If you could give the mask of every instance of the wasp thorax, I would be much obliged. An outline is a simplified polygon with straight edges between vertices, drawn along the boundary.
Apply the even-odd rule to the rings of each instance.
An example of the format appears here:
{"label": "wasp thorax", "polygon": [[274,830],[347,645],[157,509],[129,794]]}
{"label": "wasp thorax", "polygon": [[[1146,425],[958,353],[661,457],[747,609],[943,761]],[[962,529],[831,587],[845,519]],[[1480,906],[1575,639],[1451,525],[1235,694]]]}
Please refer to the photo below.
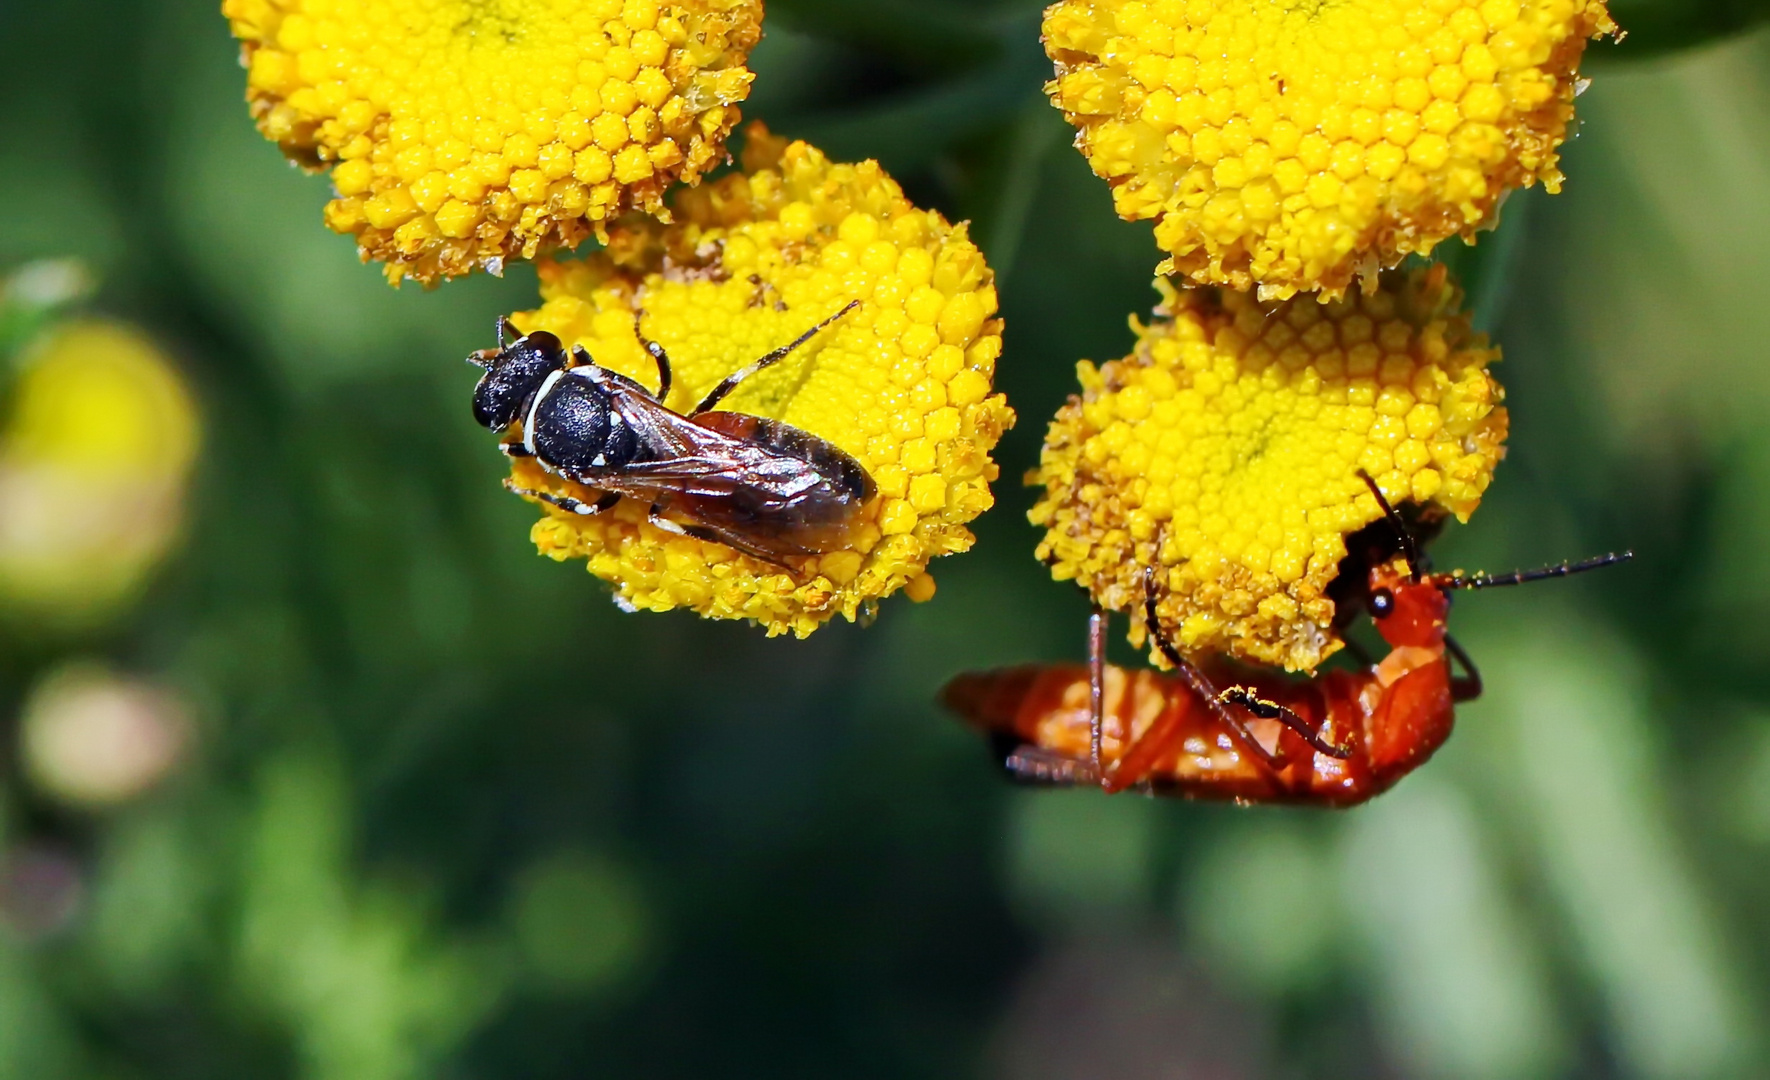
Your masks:
{"label": "wasp thorax", "polygon": [[[547,388],[533,408],[532,422],[525,424],[524,435],[527,447],[548,467],[566,476],[625,466],[641,453],[638,434],[618,416],[609,384],[596,377],[597,368],[579,366]],[[619,387],[625,380],[614,383]]]}
{"label": "wasp thorax", "polygon": [[494,431],[503,431],[517,421],[550,374],[565,367],[565,354],[560,341],[554,334],[538,331],[521,338],[490,356],[486,373],[479,381],[473,396],[473,411],[476,422]]}

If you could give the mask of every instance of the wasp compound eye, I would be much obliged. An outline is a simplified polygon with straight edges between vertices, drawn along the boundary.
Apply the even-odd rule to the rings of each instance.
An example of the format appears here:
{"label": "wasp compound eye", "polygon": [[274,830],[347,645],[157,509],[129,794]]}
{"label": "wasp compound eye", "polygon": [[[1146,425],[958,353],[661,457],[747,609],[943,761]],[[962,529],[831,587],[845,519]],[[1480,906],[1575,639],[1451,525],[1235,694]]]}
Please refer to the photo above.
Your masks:
{"label": "wasp compound eye", "polygon": [[564,366],[564,351],[558,338],[550,333],[539,331],[523,337],[497,353],[491,360],[486,374],[480,379],[473,396],[473,412],[476,422],[494,431],[504,431],[517,420],[547,377]]}
{"label": "wasp compound eye", "polygon": [[1395,595],[1389,588],[1379,588],[1370,595],[1369,606],[1372,616],[1376,618],[1384,618],[1392,614],[1395,609]]}

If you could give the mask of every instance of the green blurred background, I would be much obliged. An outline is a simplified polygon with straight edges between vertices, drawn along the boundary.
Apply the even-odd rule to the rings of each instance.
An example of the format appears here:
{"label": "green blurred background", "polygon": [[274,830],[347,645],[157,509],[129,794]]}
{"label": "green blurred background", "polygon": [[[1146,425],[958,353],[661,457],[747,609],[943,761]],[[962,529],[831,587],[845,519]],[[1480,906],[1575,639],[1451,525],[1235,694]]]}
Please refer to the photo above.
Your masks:
{"label": "green blurred background", "polygon": [[[1491,687],[1438,758],[1371,806],[1342,814],[1012,790],[974,737],[931,703],[957,670],[1080,654],[1085,606],[1034,561],[1022,474],[1081,357],[1107,360],[1130,346],[1126,317],[1152,305],[1150,229],[1119,222],[1042,95],[1036,4],[945,0],[772,0],[749,114],[844,158],[879,157],[918,201],[970,221],[1000,275],[1008,341],[998,380],[1022,418],[1000,450],[1004,478],[973,553],[937,563],[934,602],[888,601],[873,627],[831,626],[803,643],[678,615],[621,615],[581,566],[539,559],[526,538],[535,511],[501,490],[502,458],[468,416],[468,351],[487,345],[494,315],[535,304],[531,271],[395,292],[319,221],[327,184],[293,170],[251,128],[226,23],[205,0],[0,0],[0,275],[43,259],[79,258],[99,287],[66,311],[132,322],[163,349],[192,388],[203,439],[177,544],[140,586],[85,606],[0,605],[0,1078],[133,1080],[668,1077],[1284,1078],[1750,1077],[1770,1066],[1770,362],[1770,34],[1752,31],[1763,3],[1618,0],[1628,44],[1594,46],[1564,195],[1515,194],[1498,232],[1451,255],[1503,352],[1515,435],[1486,506],[1438,545],[1440,564],[1502,569],[1633,546],[1627,569],[1459,599],[1455,622]],[[57,289],[15,285],[0,333],[23,371]],[[63,552],[102,565],[132,534],[127,519]]]}

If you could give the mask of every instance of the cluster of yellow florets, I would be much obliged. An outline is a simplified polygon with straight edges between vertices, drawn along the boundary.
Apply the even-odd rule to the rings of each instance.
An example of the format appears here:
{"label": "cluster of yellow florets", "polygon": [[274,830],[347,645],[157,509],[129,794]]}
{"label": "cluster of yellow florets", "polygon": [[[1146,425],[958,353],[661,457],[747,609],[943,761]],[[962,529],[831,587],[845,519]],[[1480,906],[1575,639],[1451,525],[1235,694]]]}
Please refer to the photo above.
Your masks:
{"label": "cluster of yellow florets", "polygon": [[249,99],[261,130],[295,160],[312,167],[330,166],[338,196],[325,211],[330,228],[356,237],[364,258],[385,261],[390,281],[408,277],[427,282],[576,244],[624,209],[662,210],[664,189],[679,178],[690,182],[724,158],[724,144],[752,78],[744,63],[760,34],[762,0],[497,0],[225,0],[223,7],[244,47]]}
{"label": "cluster of yellow florets", "polygon": [[[1460,309],[1461,295],[1438,266],[1411,274],[1386,272],[1372,294],[1321,304],[1313,297],[1261,302],[1248,295],[1208,288],[1179,291],[1158,279],[1164,302],[1128,357],[1105,365],[1079,364],[1083,394],[1072,398],[1051,423],[1036,480],[1047,490],[1030,517],[1048,530],[1038,549],[1059,579],[1074,578],[1109,609],[1140,613],[1145,593],[1144,567],[1158,568],[1159,613],[1185,652],[1218,651],[1244,659],[1308,670],[1339,648],[1327,588],[1347,551],[1344,536],[1382,516],[1358,470],[1375,478],[1387,498],[1464,519],[1475,509],[1501,455],[1508,422],[1501,389],[1486,369],[1498,357]],[[1142,641],[1141,619],[1133,619],[1133,641]]]}
{"label": "cluster of yellow florets", "polygon": [[1587,38],[1616,31],[1601,0],[1120,0],[1063,0],[1046,10],[1043,39],[1059,73],[1047,92],[1079,130],[1078,143],[1096,173],[1113,184],[1117,211],[1127,220],[1156,219],[1157,244],[1171,256],[1157,271],[1279,297],[1316,288],[1335,296],[1352,281],[1457,234],[1470,237],[1490,220],[1507,190],[1537,182],[1558,191],[1557,151],[1572,117],[1578,66]]}
{"label": "cluster of yellow florets", "polygon": [[[975,539],[964,525],[993,504],[988,485],[998,474],[989,454],[1014,415],[990,386],[1001,343],[994,278],[964,229],[912,205],[876,163],[834,164],[804,142],[787,145],[752,126],[744,172],[675,196],[673,225],[633,218],[611,228],[609,249],[580,262],[540,264],[544,306],[512,317],[523,332],[545,329],[586,348],[598,363],[656,387],[656,365],[637,345],[634,323],[669,352],[676,378],[667,406],[684,411],[723,378],[858,299],[862,304],[779,364],[745,382],[719,408],[779,419],[827,440],[859,460],[879,486],[849,549],[803,559],[792,573],[715,543],[660,531],[631,499],[593,518],[550,510],[532,532],[540,551],[556,558],[586,557],[590,572],[613,583],[623,603],[646,610],[686,607],[712,617],[754,619],[773,633],[807,634],[837,612],[853,620],[878,599],[905,587],[912,599],[928,599],[935,587],[925,568],[932,557],[967,550]],[[593,501],[594,494],[518,459],[513,468],[516,485]]]}

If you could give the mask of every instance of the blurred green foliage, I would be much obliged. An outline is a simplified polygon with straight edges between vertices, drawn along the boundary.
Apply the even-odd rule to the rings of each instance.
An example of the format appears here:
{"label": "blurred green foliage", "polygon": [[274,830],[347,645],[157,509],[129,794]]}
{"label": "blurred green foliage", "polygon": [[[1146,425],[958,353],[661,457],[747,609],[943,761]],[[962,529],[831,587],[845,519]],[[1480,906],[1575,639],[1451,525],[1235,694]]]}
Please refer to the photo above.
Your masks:
{"label": "blurred green foliage", "polygon": [[535,303],[532,272],[394,292],[319,222],[326,184],[290,169],[250,126],[224,21],[202,0],[70,0],[0,9],[0,268],[74,256],[103,283],[93,308],[143,325],[177,357],[203,403],[207,446],[186,543],[129,617],[78,637],[0,625],[0,719],[61,664],[90,655],[176,688],[200,718],[194,753],[157,793],[106,813],[69,810],[7,768],[0,884],[0,1077],[350,1079],[623,1076],[1134,1076],[1715,1077],[1765,1075],[1770,994],[1770,517],[1770,322],[1757,291],[1770,269],[1770,39],[1745,30],[1762,4],[1618,0],[1629,43],[1598,46],[1563,196],[1520,193],[1478,248],[1448,252],[1505,353],[1515,436],[1487,506],[1439,544],[1440,564],[1508,568],[1632,545],[1635,565],[1585,579],[1461,598],[1454,618],[1491,687],[1438,760],[1370,807],[1341,815],[1010,790],[974,738],[930,703],[953,671],[1079,653],[1085,604],[1034,562],[1021,474],[1082,359],[1119,356],[1153,300],[1149,229],[1120,222],[1042,96],[1037,4],[946,0],[774,0],[749,113],[846,158],[878,156],[917,200],[972,223],[1001,276],[1008,338],[999,379],[1022,418],[1001,449],[1004,480],[975,552],[935,566],[940,596],[793,643],[680,615],[621,615],[581,567],[541,561],[525,539],[534,511],[500,489],[501,457],[467,415],[468,351],[486,345],[494,315]]}

